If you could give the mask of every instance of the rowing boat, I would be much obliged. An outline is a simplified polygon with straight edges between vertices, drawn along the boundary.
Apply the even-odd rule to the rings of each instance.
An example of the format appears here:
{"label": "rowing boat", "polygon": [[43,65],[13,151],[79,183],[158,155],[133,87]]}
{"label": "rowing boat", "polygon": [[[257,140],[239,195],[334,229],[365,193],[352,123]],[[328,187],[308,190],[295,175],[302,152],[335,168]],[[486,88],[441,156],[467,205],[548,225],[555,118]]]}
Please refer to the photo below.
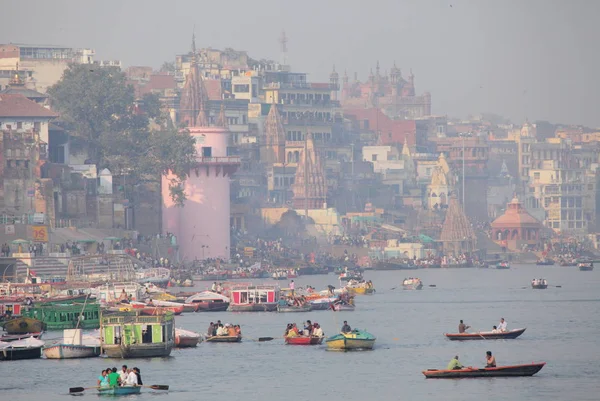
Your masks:
{"label": "rowing boat", "polygon": [[516,329],[505,332],[489,332],[467,333],[446,333],[444,334],[448,339],[461,341],[464,340],[475,340],[508,339],[514,339],[520,336],[527,328],[522,328],[520,329]]}
{"label": "rowing boat", "polygon": [[225,342],[230,343],[237,342],[241,342],[242,338],[241,335],[239,336],[211,336],[206,338],[204,342]]}
{"label": "rowing boat", "polygon": [[541,370],[546,363],[542,362],[543,363],[536,363],[521,365],[495,367],[493,368],[475,368],[471,367],[453,370],[444,370],[430,369],[422,372],[426,378],[467,378],[490,377],[515,377],[532,376]]}
{"label": "rowing boat", "polygon": [[312,305],[309,303],[299,306],[288,306],[290,305],[285,306],[277,305],[277,312],[281,313],[292,312],[308,312],[312,310]]}
{"label": "rowing boat", "polygon": [[139,394],[141,391],[141,386],[119,386],[115,387],[104,387],[98,388],[98,395],[107,396],[124,396],[134,394]]}
{"label": "rowing boat", "polygon": [[297,336],[295,337],[285,337],[285,343],[289,345],[318,345],[322,343],[323,339],[323,337],[310,336]]}

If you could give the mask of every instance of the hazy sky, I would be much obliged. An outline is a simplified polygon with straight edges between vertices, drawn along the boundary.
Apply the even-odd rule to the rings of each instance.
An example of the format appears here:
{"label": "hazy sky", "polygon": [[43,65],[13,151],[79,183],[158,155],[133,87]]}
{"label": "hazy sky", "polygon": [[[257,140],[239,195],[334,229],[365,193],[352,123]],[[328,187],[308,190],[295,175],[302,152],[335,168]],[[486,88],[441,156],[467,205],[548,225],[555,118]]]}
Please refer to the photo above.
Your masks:
{"label": "hazy sky", "polygon": [[597,20],[600,9],[600,1],[592,0],[339,0],[301,0],[158,1],[154,0],[100,1],[28,0],[26,6],[21,2],[4,0],[2,7],[4,17],[0,26],[0,42],[48,44],[95,48],[98,59],[119,59],[126,65],[150,65],[158,68],[165,60],[173,61],[175,54],[189,51],[192,29],[195,24],[197,47],[232,48],[246,51],[254,58],[280,59],[278,37],[283,27],[289,37],[288,58],[294,71],[308,72],[311,80],[327,80],[333,64],[341,74],[346,69],[351,78],[356,70],[363,81],[379,59],[382,71],[389,70],[395,60],[405,76],[412,67],[418,92],[432,92],[433,113],[460,116],[492,111],[517,121],[541,119],[600,127],[600,103],[599,56],[596,45],[600,36]]}

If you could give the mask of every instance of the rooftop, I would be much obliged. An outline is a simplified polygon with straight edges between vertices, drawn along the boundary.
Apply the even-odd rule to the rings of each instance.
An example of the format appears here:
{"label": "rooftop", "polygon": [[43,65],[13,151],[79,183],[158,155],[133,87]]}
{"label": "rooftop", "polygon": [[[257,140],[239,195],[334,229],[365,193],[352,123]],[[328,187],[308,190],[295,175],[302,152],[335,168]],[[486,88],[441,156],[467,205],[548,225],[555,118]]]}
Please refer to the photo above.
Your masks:
{"label": "rooftop", "polygon": [[0,117],[41,117],[54,118],[59,115],[49,110],[20,94],[0,94]]}

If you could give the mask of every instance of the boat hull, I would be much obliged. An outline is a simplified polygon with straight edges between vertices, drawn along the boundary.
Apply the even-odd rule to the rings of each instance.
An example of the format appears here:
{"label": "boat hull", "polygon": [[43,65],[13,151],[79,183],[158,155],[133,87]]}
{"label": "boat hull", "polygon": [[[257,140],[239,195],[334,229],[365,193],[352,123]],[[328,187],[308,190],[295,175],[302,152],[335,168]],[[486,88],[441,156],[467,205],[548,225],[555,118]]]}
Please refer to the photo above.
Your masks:
{"label": "boat hull", "polygon": [[41,332],[46,329],[46,324],[42,321],[34,318],[26,317],[19,317],[8,321],[3,324],[5,331],[9,334],[23,334]]}
{"label": "boat hull", "polygon": [[335,312],[353,311],[355,310],[355,306],[353,305],[341,305],[339,304],[335,305],[335,304],[331,307]]}
{"label": "boat hull", "polygon": [[317,302],[315,303],[311,303],[312,309],[312,311],[323,310],[327,310],[331,308],[331,303],[327,302]]}
{"label": "boat hull", "polygon": [[114,345],[104,345],[103,350],[106,355],[111,358],[138,358],[161,357],[165,357],[170,355],[175,342],[171,342],[166,343],[148,344],[137,344],[128,346]]}
{"label": "boat hull", "polygon": [[258,304],[230,304],[228,310],[235,312],[273,312],[277,310],[277,303],[260,303]]}
{"label": "boat hull", "polygon": [[303,306],[281,306],[277,305],[277,312],[280,313],[286,313],[305,312],[309,312],[313,309],[311,304],[307,304]]}
{"label": "boat hull", "polygon": [[371,350],[374,346],[376,338],[369,333],[355,330],[349,333],[341,333],[331,337],[326,340],[327,348],[333,350],[342,350],[346,351],[353,350]]}
{"label": "boat hull", "polygon": [[523,334],[526,328],[517,329],[506,332],[492,333],[493,332],[471,333],[457,333],[451,334],[446,332],[445,335],[449,340],[457,341],[472,340],[482,340],[505,339],[514,339],[518,337]]}
{"label": "boat hull", "polygon": [[241,336],[210,336],[212,337],[207,337],[204,342],[211,342],[218,343],[216,342],[225,343],[234,343],[241,342],[242,338]]}
{"label": "boat hull", "polygon": [[582,271],[591,271],[593,270],[593,266],[579,266],[579,270]]}
{"label": "boat hull", "polygon": [[348,287],[347,289],[350,294],[357,295],[371,295],[376,292],[374,288],[368,288],[362,287],[356,288]]}
{"label": "boat hull", "polygon": [[537,285],[532,284],[532,289],[545,289],[549,286],[546,284],[535,284]]}
{"label": "boat hull", "polygon": [[36,339],[41,339],[43,332],[37,332],[35,333],[18,334],[14,335],[4,335],[0,337],[0,341],[3,342],[9,342],[21,340],[32,337]]}
{"label": "boat hull", "polygon": [[70,344],[59,344],[42,349],[44,356],[48,359],[71,359],[95,357],[99,356],[101,350],[100,346],[68,345]]}
{"label": "boat hull", "polygon": [[289,345],[318,345],[322,344],[323,338],[324,337],[316,337],[310,336],[312,337],[285,337],[285,343]]}
{"label": "boat hull", "polygon": [[140,394],[142,386],[120,386],[116,387],[98,388],[98,395],[103,396],[123,396],[135,394]]}
{"label": "boat hull", "polygon": [[512,366],[507,366],[492,368],[468,368],[456,370],[438,370],[432,369],[422,372],[426,378],[470,378],[493,377],[515,377],[532,376],[541,370],[545,364],[545,362],[537,364],[518,365]]}
{"label": "boat hull", "polygon": [[41,358],[41,346],[36,347],[24,347],[8,348],[0,350],[0,361],[5,360],[13,360],[36,359]]}

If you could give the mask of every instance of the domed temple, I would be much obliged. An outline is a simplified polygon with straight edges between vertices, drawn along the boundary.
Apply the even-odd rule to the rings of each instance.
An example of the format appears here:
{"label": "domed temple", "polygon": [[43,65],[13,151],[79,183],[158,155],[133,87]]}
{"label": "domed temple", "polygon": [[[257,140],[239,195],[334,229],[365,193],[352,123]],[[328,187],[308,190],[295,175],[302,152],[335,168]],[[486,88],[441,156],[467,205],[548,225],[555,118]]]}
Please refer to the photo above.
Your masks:
{"label": "domed temple", "polygon": [[524,245],[534,245],[538,243],[540,238],[540,234],[543,227],[540,221],[539,221],[529,214],[516,197],[507,205],[506,212],[491,223],[492,233],[492,239],[497,243],[511,250],[521,250]]}

